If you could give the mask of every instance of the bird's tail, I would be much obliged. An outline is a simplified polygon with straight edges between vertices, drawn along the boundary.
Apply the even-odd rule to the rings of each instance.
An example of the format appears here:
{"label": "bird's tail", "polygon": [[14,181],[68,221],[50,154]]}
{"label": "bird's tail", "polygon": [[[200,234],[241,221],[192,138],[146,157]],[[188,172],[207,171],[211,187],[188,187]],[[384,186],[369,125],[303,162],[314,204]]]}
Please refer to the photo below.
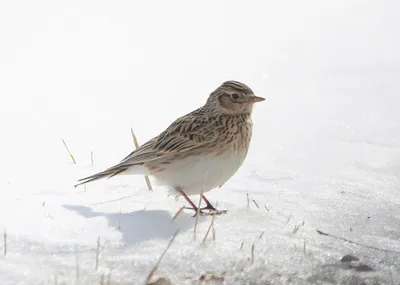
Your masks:
{"label": "bird's tail", "polygon": [[75,187],[94,181],[105,178],[109,179],[110,178],[116,175],[120,174],[128,169],[129,166],[127,165],[118,165],[111,167],[101,172],[95,174],[78,180],[79,183],[73,186]]}

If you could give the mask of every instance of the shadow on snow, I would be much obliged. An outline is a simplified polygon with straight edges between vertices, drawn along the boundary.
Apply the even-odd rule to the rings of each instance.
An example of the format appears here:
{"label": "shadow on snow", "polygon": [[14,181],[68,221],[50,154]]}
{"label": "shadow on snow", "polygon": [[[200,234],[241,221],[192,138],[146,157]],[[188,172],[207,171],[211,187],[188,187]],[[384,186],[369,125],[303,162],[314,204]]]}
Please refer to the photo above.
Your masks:
{"label": "shadow on snow", "polygon": [[[173,222],[173,217],[168,211],[162,210],[140,210],[129,213],[111,213],[97,212],[88,207],[75,205],[64,205],[63,207],[69,210],[77,212],[80,215],[86,218],[103,217],[107,218],[109,225],[117,229],[122,233],[125,244],[132,245],[153,239],[169,239],[174,233],[178,229],[182,232],[193,229],[195,220],[192,216],[194,214],[190,213],[190,214],[183,212]],[[200,218],[199,223],[203,222],[205,220]]]}

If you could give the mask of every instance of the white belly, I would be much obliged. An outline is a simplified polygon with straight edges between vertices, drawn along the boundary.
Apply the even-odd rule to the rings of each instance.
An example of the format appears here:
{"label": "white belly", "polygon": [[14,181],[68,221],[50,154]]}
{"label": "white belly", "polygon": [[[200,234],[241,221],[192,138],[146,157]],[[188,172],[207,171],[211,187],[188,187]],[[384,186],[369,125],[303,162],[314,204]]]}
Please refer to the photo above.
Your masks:
{"label": "white belly", "polygon": [[201,191],[206,192],[223,185],[226,181],[234,175],[245,159],[247,152],[246,150],[242,150],[238,151],[228,151],[221,155],[217,156],[211,154],[204,156],[200,156],[188,157],[171,164],[164,170],[153,174],[153,176],[163,184],[170,186],[172,191],[174,192],[175,188],[180,188],[188,195],[200,194]]}

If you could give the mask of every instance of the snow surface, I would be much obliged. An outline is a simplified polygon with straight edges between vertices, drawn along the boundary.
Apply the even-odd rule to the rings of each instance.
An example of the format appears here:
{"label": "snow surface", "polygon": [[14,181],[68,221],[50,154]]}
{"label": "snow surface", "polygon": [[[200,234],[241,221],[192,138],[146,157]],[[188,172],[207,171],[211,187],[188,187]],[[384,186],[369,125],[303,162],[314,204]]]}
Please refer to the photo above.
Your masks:
{"label": "snow surface", "polygon": [[[221,277],[202,284],[400,284],[400,77],[399,2],[391,1],[202,1],[197,3],[185,1],[1,1],[0,6],[0,123],[1,130],[0,228],[7,231],[7,255],[3,255],[3,242],[0,236],[0,284],[99,284],[102,275],[113,284],[142,284],[177,228],[181,231],[162,261],[154,279],[165,276],[174,284],[199,284],[201,275]],[[208,198],[230,213],[215,219],[216,241],[210,236],[203,246],[202,241],[212,217],[199,217],[197,240],[193,240],[194,219],[185,211],[173,222],[174,213],[186,202],[167,196],[167,189],[157,186],[152,193],[147,190],[143,177],[118,177],[75,189],[73,185],[77,179],[103,169],[117,162],[132,150],[131,126],[142,143],[159,133],[176,118],[202,105],[211,91],[229,78],[242,81],[267,100],[257,106],[254,115],[254,136],[249,154],[240,171],[222,188],[208,193]],[[356,256],[374,271],[362,272],[350,268],[339,261],[346,253]],[[361,246],[318,234],[315,229],[365,245]],[[66,141],[77,162],[73,164],[61,142]],[[99,269],[95,272],[96,246],[100,236]],[[91,150],[95,157],[91,166]],[[247,209],[247,193],[251,199]],[[365,246],[389,250],[375,250]],[[251,253],[254,244],[254,261]]]}

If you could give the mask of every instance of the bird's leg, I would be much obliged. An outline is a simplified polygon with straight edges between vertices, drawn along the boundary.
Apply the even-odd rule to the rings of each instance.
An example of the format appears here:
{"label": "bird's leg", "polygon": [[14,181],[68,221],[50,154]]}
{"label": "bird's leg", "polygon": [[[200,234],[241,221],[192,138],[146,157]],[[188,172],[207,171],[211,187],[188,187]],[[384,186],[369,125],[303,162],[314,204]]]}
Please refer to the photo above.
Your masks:
{"label": "bird's leg", "polygon": [[[192,207],[185,207],[185,209],[187,209],[194,210],[196,213],[193,217],[195,217],[197,213],[198,211],[200,215],[219,215],[227,213],[227,210],[223,210],[219,211],[215,209],[207,199],[201,193],[201,199],[203,199],[206,203],[206,207],[202,208],[199,209],[191,200],[181,189],[177,189],[177,192],[179,192],[191,206]],[[207,213],[202,212],[202,210],[209,210],[209,212]]]}
{"label": "bird's leg", "polygon": [[182,190],[178,189],[177,191],[180,193],[191,206],[191,207],[193,207],[188,209],[192,209],[196,211],[197,213],[198,209],[198,208],[190,199]]}
{"label": "bird's leg", "polygon": [[212,206],[212,205],[205,196],[202,193],[200,194],[202,199],[205,201],[206,205],[206,207],[200,209],[203,210],[211,210],[215,211],[216,210],[214,206]]}

